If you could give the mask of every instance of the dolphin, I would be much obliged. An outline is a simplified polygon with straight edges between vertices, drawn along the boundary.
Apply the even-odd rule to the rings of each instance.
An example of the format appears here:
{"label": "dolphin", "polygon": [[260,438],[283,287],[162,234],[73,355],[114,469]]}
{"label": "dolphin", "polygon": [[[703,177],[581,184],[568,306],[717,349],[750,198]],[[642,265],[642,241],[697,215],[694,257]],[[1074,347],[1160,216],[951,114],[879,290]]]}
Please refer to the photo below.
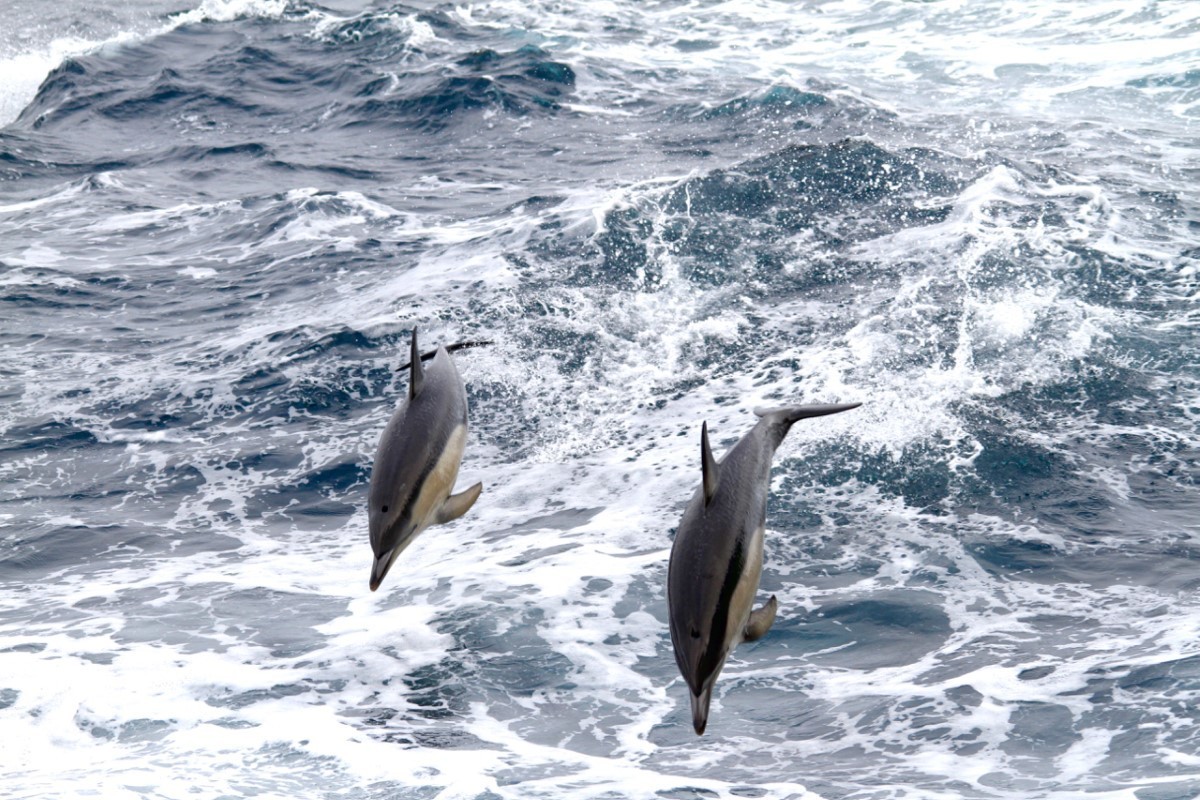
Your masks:
{"label": "dolphin", "polygon": [[399,406],[383,431],[373,465],[368,492],[368,514],[370,541],[374,555],[369,586],[375,592],[399,554],[428,526],[449,522],[465,514],[480,495],[483,483],[477,483],[459,494],[451,494],[461,462],[467,437],[468,407],[464,385],[445,346],[437,348],[426,367],[418,349],[417,328],[412,329],[409,390],[406,401]]}
{"label": "dolphin", "polygon": [[761,576],[766,510],[773,456],[794,423],[801,419],[838,413],[858,407],[860,403],[755,409],[759,422],[730,449],[719,463],[713,458],[705,422],[701,434],[702,481],[688,503],[678,527],[669,560],[667,592],[670,633],[677,665],[689,689],[694,730],[699,736],[705,731],[713,687],[730,652],[741,642],[759,640],[773,624],[778,604],[774,595],[761,607],[751,610]]}

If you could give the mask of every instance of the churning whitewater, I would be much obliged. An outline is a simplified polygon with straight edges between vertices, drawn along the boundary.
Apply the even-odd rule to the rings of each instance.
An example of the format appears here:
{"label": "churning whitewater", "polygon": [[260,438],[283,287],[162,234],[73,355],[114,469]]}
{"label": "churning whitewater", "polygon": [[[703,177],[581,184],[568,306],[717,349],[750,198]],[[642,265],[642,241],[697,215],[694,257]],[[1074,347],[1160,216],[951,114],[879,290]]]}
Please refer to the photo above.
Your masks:
{"label": "churning whitewater", "polygon": [[[1200,6],[1186,0],[1003,3],[993,0],[379,2],[375,0],[7,0],[0,40],[0,796],[19,798],[673,798],[848,800],[1182,800],[1200,795],[1200,275]],[[859,402],[861,408],[795,425],[771,462],[757,605],[778,598],[770,630],[730,652],[713,684],[704,736],[696,736],[689,688],[672,655],[667,564],[686,506],[703,479],[698,449],[703,423],[719,456],[755,425],[754,408]],[[454,491],[486,485],[469,512],[419,533],[373,593],[368,492],[381,435],[408,392],[411,329],[426,346],[484,339],[495,344],[453,356],[470,414]]]}

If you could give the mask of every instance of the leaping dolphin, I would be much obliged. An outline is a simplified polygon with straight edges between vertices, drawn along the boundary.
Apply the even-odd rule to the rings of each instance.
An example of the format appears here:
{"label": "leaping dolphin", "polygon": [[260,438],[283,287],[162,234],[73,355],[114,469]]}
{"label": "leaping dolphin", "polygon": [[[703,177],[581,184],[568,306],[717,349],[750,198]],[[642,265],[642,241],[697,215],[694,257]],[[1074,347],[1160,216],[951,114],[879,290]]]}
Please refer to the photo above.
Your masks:
{"label": "leaping dolphin", "polygon": [[670,630],[677,665],[689,688],[694,729],[699,736],[705,731],[713,686],[730,652],[742,641],[756,641],[768,631],[776,616],[777,602],[774,596],[760,608],[751,610],[761,574],[766,510],[773,455],[796,420],[827,415],[857,408],[860,403],[755,409],[760,421],[730,449],[719,463],[714,460],[704,422],[701,438],[702,482],[688,503],[678,527],[669,560],[667,592]]}
{"label": "leaping dolphin", "polygon": [[423,366],[415,327],[412,332],[409,391],[406,401],[399,406],[383,432],[374,461],[368,490],[370,540],[374,555],[369,588],[375,591],[400,553],[428,526],[452,521],[467,512],[479,496],[483,485],[479,482],[462,492],[452,495],[467,438],[468,408],[464,386],[446,347],[439,347]]}

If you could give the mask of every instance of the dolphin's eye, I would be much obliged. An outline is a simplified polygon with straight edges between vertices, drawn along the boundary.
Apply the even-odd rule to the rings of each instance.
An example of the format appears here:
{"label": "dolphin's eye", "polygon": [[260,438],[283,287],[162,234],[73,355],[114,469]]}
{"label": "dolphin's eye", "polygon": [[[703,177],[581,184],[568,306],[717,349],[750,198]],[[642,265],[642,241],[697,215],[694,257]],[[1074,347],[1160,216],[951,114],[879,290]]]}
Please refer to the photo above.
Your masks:
{"label": "dolphin's eye", "polygon": [[389,507],[385,505],[381,508],[382,513],[387,513]]}
{"label": "dolphin's eye", "polygon": [[692,628],[690,632],[692,638],[696,639],[700,638],[700,633],[696,628]]}

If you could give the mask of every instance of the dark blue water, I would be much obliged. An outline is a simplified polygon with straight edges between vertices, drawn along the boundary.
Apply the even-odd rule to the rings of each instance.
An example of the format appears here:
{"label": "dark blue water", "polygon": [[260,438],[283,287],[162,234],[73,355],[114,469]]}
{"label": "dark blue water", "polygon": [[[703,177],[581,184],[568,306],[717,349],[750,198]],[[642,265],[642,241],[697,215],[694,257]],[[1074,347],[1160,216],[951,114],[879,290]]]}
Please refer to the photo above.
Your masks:
{"label": "dark blue water", "polygon": [[[327,3],[237,0],[42,5],[17,0],[0,35],[0,737],[4,796],[430,798],[1191,798],[1200,793],[1200,432],[1198,151],[1200,11],[1187,3],[782,3]],[[797,425],[775,461],[761,593],[778,595],[781,615],[764,640],[738,648],[719,681],[707,734],[697,739],[667,633],[664,583],[673,528],[698,480],[701,421],[719,454],[752,425],[755,405],[855,401],[862,409]],[[457,355],[472,411],[460,486],[483,480],[484,494],[466,518],[425,532],[372,595],[364,502],[376,441],[407,383],[395,374],[415,325],[429,344],[487,337],[497,344]]]}

